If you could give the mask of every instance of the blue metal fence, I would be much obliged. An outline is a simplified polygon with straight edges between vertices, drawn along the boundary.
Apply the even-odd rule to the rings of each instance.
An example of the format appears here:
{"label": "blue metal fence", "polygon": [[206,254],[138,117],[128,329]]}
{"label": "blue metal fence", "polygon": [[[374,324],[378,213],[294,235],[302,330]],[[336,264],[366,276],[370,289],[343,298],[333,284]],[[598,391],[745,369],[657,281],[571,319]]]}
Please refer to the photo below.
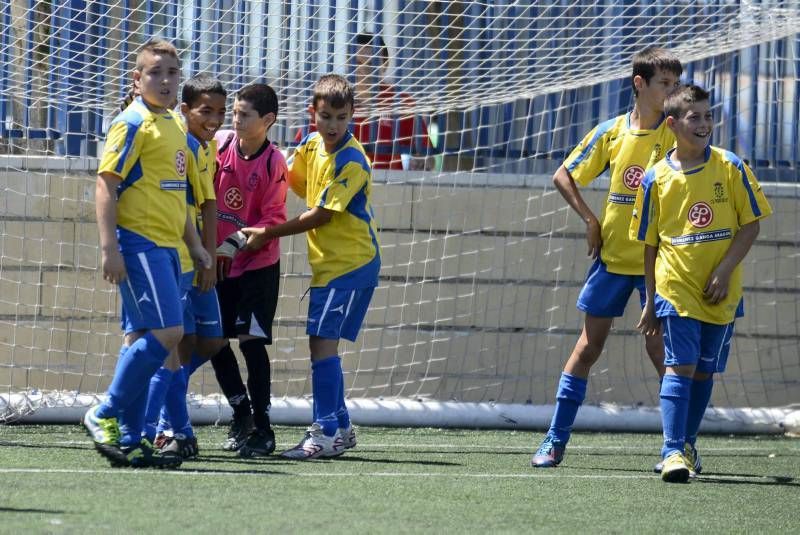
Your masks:
{"label": "blue metal fence", "polygon": [[[130,52],[148,37],[159,35],[185,45],[184,65],[188,74],[211,69],[234,89],[260,75],[275,85],[281,97],[301,111],[313,81],[324,71],[352,72],[353,34],[366,29],[384,34],[394,53],[394,75],[400,82],[428,68],[425,89],[429,96],[447,90],[454,82],[446,58],[457,20],[464,44],[458,69],[484,74],[490,59],[500,78],[512,67],[532,73],[542,72],[561,60],[507,50],[498,64],[496,54],[506,43],[523,42],[535,35],[552,40],[550,48],[584,46],[597,51],[598,61],[616,66],[627,58],[615,57],[610,43],[618,43],[620,52],[643,41],[654,9],[651,3],[603,0],[590,9],[594,18],[579,27],[576,6],[565,0],[543,6],[535,4],[523,6],[509,0],[443,3],[442,13],[433,13],[429,2],[397,0],[398,12],[388,13],[382,0],[266,1],[256,7],[265,25],[253,34],[255,2],[243,0],[199,1],[117,0],[113,2],[70,0],[50,3],[46,95],[46,121],[32,117],[36,46],[33,29],[42,22],[34,0],[14,0],[25,7],[24,25],[12,23],[12,3],[3,1],[0,12],[0,138],[54,139],[57,152],[64,155],[93,155],[113,109],[97,106],[119,97],[128,87],[106,74],[112,66],[128,72],[132,67]],[[762,179],[796,179],[800,158],[796,141],[800,135],[800,35],[687,64],[685,78],[712,87],[718,116],[713,141],[744,156],[758,167],[771,170]],[[457,141],[437,150],[456,153],[478,169],[530,172],[536,159],[561,159],[591,126],[630,107],[632,100],[629,79],[622,79],[474,108],[459,114],[432,113],[426,119],[437,122],[441,133],[458,132]],[[724,4],[719,0],[685,3],[681,13],[707,19]],[[285,118],[278,136],[288,143],[304,113]],[[23,95],[11,95],[14,66],[23,65]],[[666,26],[660,44],[675,45],[680,36]],[[269,32],[280,31],[279,50],[267,50]],[[342,24],[335,16],[336,7],[348,10]],[[346,43],[347,54],[340,54],[334,43]],[[422,23],[431,24],[424,36],[418,31]],[[287,16],[301,10],[303,16]]]}

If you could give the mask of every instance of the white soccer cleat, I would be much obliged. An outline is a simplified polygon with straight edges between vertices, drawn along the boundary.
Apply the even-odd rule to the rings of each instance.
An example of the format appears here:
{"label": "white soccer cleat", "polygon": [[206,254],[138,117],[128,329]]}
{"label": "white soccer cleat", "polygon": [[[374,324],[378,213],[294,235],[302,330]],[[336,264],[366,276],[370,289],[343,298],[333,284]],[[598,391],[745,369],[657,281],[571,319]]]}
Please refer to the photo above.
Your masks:
{"label": "white soccer cleat", "polygon": [[355,429],[352,425],[346,428],[339,428],[337,433],[341,436],[344,449],[351,449],[357,446],[357,442]]}
{"label": "white soccer cleat", "polygon": [[302,440],[294,447],[281,453],[280,457],[297,460],[308,460],[323,457],[335,457],[341,455],[345,450],[344,444],[341,436],[338,430],[334,437],[329,437],[324,434],[320,425],[315,422],[307,430]]}

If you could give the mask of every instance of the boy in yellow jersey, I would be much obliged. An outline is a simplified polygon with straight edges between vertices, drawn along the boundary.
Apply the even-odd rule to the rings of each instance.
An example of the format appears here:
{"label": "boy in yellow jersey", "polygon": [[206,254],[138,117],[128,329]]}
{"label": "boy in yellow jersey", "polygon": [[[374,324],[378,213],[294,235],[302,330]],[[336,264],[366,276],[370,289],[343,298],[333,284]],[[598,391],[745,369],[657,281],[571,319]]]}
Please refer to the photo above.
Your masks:
{"label": "boy in yellow jersey", "polygon": [[314,404],[314,421],[298,445],[282,453],[283,457],[299,460],[337,456],[355,445],[356,441],[344,400],[344,385],[338,346],[340,337],[355,341],[378,281],[380,258],[377,230],[371,203],[371,164],[361,145],[347,129],[352,118],[354,101],[353,90],[342,76],[331,74],[322,77],[314,86],[313,109],[318,130],[303,138],[289,162],[289,185],[296,194],[306,200],[308,211],[286,223],[266,228],[246,228],[242,230],[248,235],[248,247],[257,247],[266,240],[306,232],[312,275],[308,318],[306,332],[309,336]]}
{"label": "boy in yellow jersey", "polygon": [[[179,252],[182,270],[181,292],[184,311],[184,336],[178,347],[150,380],[144,435],[160,450],[181,455],[184,459],[196,457],[199,451],[189,417],[186,402],[189,376],[201,365],[220,351],[228,343],[222,336],[222,323],[216,289],[216,267],[195,269],[186,247],[180,247]],[[187,191],[188,211],[202,237],[203,244],[210,256],[214,257],[216,249],[216,219],[217,209],[213,179],[216,169],[216,141],[214,136],[225,120],[227,94],[221,82],[209,74],[201,73],[187,80],[182,87],[180,108],[186,124],[190,157],[195,159],[198,169],[198,182],[189,181]],[[168,429],[173,431],[170,437],[163,432]]]}
{"label": "boy in yellow jersey", "polygon": [[[577,306],[585,315],[583,331],[561,375],[556,396],[556,407],[548,433],[531,460],[531,466],[540,468],[555,467],[562,461],[576,415],[585,397],[590,369],[600,356],[614,319],[623,315],[625,306],[632,292],[638,289],[642,306],[645,298],[642,257],[642,245],[628,238],[628,228],[636,192],[647,169],[663,157],[664,152],[674,144],[674,136],[665,126],[663,114],[663,100],[677,86],[682,70],[681,62],[668,51],[657,48],[648,48],[634,55],[632,81],[636,102],[631,112],[602,123],[591,131],[566,159],[553,178],[556,188],[586,224],[589,255],[595,260],[588,273],[585,284],[578,298]],[[607,168],[610,174],[609,190],[599,221],[580,195],[576,183],[585,186],[602,174]],[[648,336],[644,346],[659,375],[663,375],[663,341],[661,336]]]}
{"label": "boy in yellow jersey", "polygon": [[99,452],[115,466],[154,467],[175,467],[181,464],[180,456],[159,454],[142,435],[149,380],[182,337],[183,313],[180,298],[180,264],[177,249],[185,239],[193,259],[209,268],[211,262],[187,213],[186,193],[188,176],[196,181],[198,170],[189,154],[186,133],[180,120],[169,108],[176,98],[181,73],[176,48],[166,41],[150,41],[139,50],[133,75],[136,99],[112,121],[98,171],[96,205],[104,279],[119,286],[122,303],[122,326],[126,336],[105,402],[89,409],[84,417],[84,424]]}
{"label": "boy in yellow jersey", "polygon": [[638,327],[645,336],[664,333],[666,371],[660,391],[662,420],[664,437],[662,479],[668,482],[686,482],[694,473],[695,445],[698,429],[711,395],[714,374],[725,370],[735,318],[743,315],[741,263],[759,233],[759,220],[771,214],[771,208],[750,168],[733,153],[708,145],[713,126],[708,92],[691,84],[681,88],[667,98],[665,105],[666,123],[676,136],[676,147],[647,172],[637,196],[630,228],[630,236],[645,243],[644,261],[647,298]]}

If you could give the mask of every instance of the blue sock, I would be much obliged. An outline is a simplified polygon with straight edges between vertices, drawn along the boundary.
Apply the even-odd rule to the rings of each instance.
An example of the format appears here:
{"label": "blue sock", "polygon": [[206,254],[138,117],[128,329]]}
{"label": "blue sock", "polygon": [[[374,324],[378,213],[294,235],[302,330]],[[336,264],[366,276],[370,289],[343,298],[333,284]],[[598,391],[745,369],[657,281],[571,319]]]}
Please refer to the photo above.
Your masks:
{"label": "blue sock", "polygon": [[203,358],[196,353],[193,353],[191,359],[189,363],[183,366],[187,377],[187,379],[199,368],[206,362],[210,359]]}
{"label": "blue sock", "polygon": [[588,380],[562,372],[556,396],[556,407],[553,415],[548,433],[553,439],[564,444],[568,442],[575,419],[579,408],[585,398],[586,391]]}
{"label": "blue sock", "polygon": [[338,426],[337,412],[339,387],[342,375],[340,358],[336,355],[322,360],[312,362],[312,387],[314,402],[317,408],[317,416],[315,420],[322,428],[323,432],[326,436],[335,436]]}
{"label": "blue sock", "polygon": [[338,401],[336,414],[339,428],[347,429],[351,424],[345,401],[345,390],[343,374],[340,374],[341,379],[338,391]]}
{"label": "blue sock", "polygon": [[[126,409],[144,392],[146,405],[146,394],[150,378],[161,367],[169,352],[149,331],[135,342],[125,352],[121,353],[112,382],[108,389],[107,398],[105,402],[101,404],[97,411],[98,416],[104,418],[118,416],[119,412]],[[142,407],[142,419],[144,416]]]}
{"label": "blue sock", "polygon": [[184,373],[176,373],[173,377],[172,383],[166,394],[165,403],[166,414],[169,415],[167,419],[171,422],[173,431],[190,437],[194,436],[187,407],[187,398],[188,382]]}
{"label": "blue sock", "polygon": [[144,388],[129,406],[120,412],[119,417],[119,421],[121,434],[120,443],[123,446],[129,446],[140,443],[145,424],[145,413],[148,397],[148,389]]}
{"label": "blue sock", "polygon": [[662,419],[664,442],[662,450],[662,458],[666,458],[670,454],[676,451],[683,453],[686,440],[686,434],[689,400],[692,382],[692,378],[668,374],[664,376],[660,393],[660,403]]}
{"label": "blue sock", "polygon": [[713,386],[713,376],[704,381],[693,380],[691,387],[686,428],[686,441],[695,446],[700,425],[711,397]]}
{"label": "blue sock", "polygon": [[161,366],[156,372],[150,380],[146,407],[145,412],[145,424],[144,431],[145,437],[152,442],[155,438],[160,412],[164,405],[166,394],[173,380],[173,371]]}

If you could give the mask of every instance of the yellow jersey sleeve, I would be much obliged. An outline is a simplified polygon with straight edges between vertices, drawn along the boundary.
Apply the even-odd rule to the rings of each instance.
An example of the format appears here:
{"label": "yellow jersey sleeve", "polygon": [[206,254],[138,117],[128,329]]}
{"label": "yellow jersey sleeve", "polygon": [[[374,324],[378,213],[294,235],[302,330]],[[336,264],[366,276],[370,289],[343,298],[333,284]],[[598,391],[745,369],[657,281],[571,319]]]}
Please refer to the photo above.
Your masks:
{"label": "yellow jersey sleeve", "polygon": [[295,150],[291,157],[287,160],[288,174],[288,182],[289,186],[296,195],[302,199],[306,199],[308,173],[306,157],[305,153],[308,146],[309,137],[318,134],[309,134]]}
{"label": "yellow jersey sleeve", "polygon": [[112,123],[109,130],[97,174],[109,172],[124,179],[129,173],[138,160],[141,144],[135,142],[140,124],[132,123],[123,120],[119,120]]}
{"label": "yellow jersey sleeve", "polygon": [[609,134],[615,129],[617,118],[604,122],[592,129],[574,149],[565,160],[563,164],[575,181],[582,186],[588,185],[599,176],[608,168],[610,160],[609,147]]}

